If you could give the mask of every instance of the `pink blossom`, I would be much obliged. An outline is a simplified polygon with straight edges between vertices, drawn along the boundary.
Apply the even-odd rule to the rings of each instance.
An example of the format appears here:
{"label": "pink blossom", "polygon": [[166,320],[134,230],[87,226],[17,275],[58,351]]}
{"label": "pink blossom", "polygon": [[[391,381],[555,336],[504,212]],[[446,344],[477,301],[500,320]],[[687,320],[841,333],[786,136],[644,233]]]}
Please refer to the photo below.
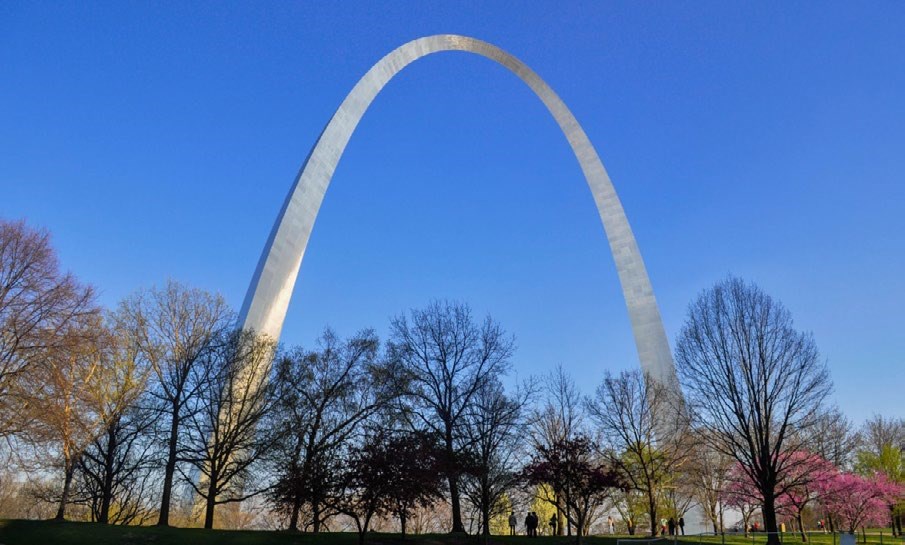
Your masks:
{"label": "pink blossom", "polygon": [[821,485],[821,502],[826,510],[834,515],[841,526],[853,533],[859,527],[884,525],[889,514],[889,505],[905,492],[902,486],[891,482],[882,474],[878,473],[871,477],[864,477],[849,473],[837,473],[834,477]]}
{"label": "pink blossom", "polygon": [[797,451],[788,454],[782,461],[784,469],[782,478],[778,484],[776,507],[778,512],[797,519],[800,524],[800,516],[807,505],[818,498],[838,473],[837,469],[828,461],[817,455],[803,451]]}

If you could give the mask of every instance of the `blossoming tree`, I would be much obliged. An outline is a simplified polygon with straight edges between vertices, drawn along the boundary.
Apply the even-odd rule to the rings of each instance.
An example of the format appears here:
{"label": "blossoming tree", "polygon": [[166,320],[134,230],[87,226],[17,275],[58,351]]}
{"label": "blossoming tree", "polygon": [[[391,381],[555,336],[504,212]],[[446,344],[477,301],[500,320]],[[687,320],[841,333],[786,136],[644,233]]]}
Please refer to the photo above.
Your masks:
{"label": "blossoming tree", "polygon": [[849,533],[854,533],[859,528],[875,525],[883,525],[887,519],[889,505],[893,499],[903,494],[903,486],[890,482],[883,474],[878,473],[870,477],[864,477],[850,473],[838,473],[821,485],[821,503]]}
{"label": "blossoming tree", "polygon": [[804,451],[789,452],[787,464],[788,469],[784,480],[788,481],[788,485],[784,482],[780,483],[781,494],[777,499],[777,511],[794,519],[803,542],[809,541],[803,523],[803,515],[805,508],[816,502],[828,487],[828,483],[832,481],[837,475],[837,470],[830,462],[815,454]]}

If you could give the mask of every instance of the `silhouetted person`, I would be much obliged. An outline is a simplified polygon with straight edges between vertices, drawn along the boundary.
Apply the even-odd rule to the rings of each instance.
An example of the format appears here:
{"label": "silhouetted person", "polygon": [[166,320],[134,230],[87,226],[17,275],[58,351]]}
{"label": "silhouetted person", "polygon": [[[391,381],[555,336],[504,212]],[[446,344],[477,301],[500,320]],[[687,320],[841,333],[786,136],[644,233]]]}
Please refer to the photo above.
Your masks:
{"label": "silhouetted person", "polygon": [[557,518],[555,512],[551,517],[549,523],[549,525],[551,529],[551,535],[556,535],[557,529],[557,522],[558,524]]}
{"label": "silhouetted person", "polygon": [[532,516],[531,512],[527,512],[525,520],[524,522],[526,529],[526,535],[529,536],[531,535],[531,528]]}
{"label": "silhouetted person", "polygon": [[676,523],[675,519],[671,516],[668,521],[668,528],[669,534],[670,536],[675,535]]}
{"label": "silhouetted person", "polygon": [[685,524],[684,517],[680,517],[678,521],[678,526],[682,535],[684,536],[685,535],[685,531],[684,530]]}
{"label": "silhouetted person", "polygon": [[509,515],[508,521],[510,529],[510,535],[515,535],[516,533],[517,522],[517,518],[514,511],[513,510],[510,516]]}

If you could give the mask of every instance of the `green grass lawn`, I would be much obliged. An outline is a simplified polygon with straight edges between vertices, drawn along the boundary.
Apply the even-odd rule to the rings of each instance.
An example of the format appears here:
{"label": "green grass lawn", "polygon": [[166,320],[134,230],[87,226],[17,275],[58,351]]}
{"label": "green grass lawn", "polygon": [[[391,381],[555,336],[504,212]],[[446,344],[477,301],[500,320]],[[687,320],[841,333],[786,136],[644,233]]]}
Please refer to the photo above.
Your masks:
{"label": "green grass lawn", "polygon": [[[690,536],[680,537],[679,541],[689,545],[700,543],[706,545],[756,545],[764,545],[767,540],[767,535],[763,533],[753,533],[746,537],[742,534],[728,534],[724,536]],[[892,538],[889,529],[883,530],[867,530],[866,541],[860,532],[857,536],[857,543],[871,545],[905,545],[903,538]],[[839,535],[826,534],[818,532],[809,533],[808,544],[813,545],[839,545]],[[804,545],[799,534],[787,532],[782,537],[782,543],[790,545]]]}
{"label": "green grass lawn", "polygon": [[[208,530],[189,528],[175,528],[116,526],[79,522],[9,520],[0,522],[0,545],[230,545],[358,545],[358,537],[356,533],[344,532],[314,534],[261,531]],[[476,536],[437,534],[409,536],[403,542],[399,534],[371,533],[368,537],[368,545],[478,545],[483,542]],[[766,540],[765,534],[754,534],[747,538],[742,535],[726,534],[725,539],[721,536],[687,536],[676,539],[680,545],[763,545]],[[574,538],[561,537],[491,536],[490,545],[568,545],[575,542]],[[591,536],[584,539],[585,545],[617,545],[617,539],[628,539],[628,536]],[[839,545],[830,534],[812,534],[810,545]],[[905,540],[899,538],[893,539],[886,530],[882,545],[905,545]],[[796,534],[786,533],[783,540],[784,544],[801,545],[802,541]],[[881,541],[878,533],[868,533],[868,545],[880,545]],[[668,545],[668,539],[658,543]]]}

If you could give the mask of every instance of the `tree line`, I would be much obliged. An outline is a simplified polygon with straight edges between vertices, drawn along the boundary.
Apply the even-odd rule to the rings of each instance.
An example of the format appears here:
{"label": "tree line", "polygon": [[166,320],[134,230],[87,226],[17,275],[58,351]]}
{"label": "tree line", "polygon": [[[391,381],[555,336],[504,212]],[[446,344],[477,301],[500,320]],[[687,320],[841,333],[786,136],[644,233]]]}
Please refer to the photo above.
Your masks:
{"label": "tree line", "polygon": [[507,532],[510,513],[537,512],[546,532],[583,537],[614,517],[621,533],[658,535],[697,505],[717,532],[723,532],[726,513],[740,513],[746,533],[756,519],[778,544],[776,532],[787,523],[802,534],[814,521],[847,531],[887,524],[900,534],[905,480],[905,421],[877,416],[858,429],[829,401],[833,383],[811,335],[795,329],[789,310],[754,285],[731,277],[706,290],[691,305],[674,350],[680,385],[658,383],[637,370],[605,375],[593,395],[584,395],[562,367],[516,384],[509,376],[515,357],[515,339],[492,317],[476,318],[466,304],[439,300],[392,318],[383,343],[372,328],[343,339],[327,328],[311,347],[288,347],[238,327],[236,316],[220,296],[174,282],[134,293],[112,310],[99,307],[94,289],[61,270],[47,233],[22,223],[0,220],[0,430],[7,470],[0,474],[0,516],[73,518],[107,523],[281,528],[293,531],[356,530],[363,542],[370,530],[475,532],[484,535]]}

